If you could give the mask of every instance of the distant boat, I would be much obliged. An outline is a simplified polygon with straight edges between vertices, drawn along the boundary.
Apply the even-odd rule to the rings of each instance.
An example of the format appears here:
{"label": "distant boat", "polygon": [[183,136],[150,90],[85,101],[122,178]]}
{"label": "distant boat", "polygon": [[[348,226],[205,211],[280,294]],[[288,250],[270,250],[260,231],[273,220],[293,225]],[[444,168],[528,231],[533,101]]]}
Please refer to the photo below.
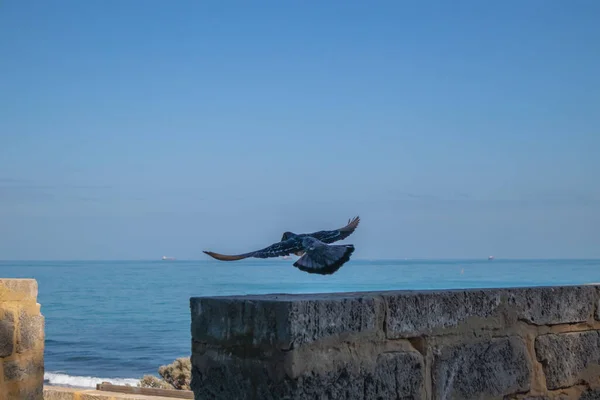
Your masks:
{"label": "distant boat", "polygon": [[170,257],[164,256],[163,255],[162,260],[175,260],[175,259],[174,257]]}
{"label": "distant boat", "polygon": [[488,260],[493,260],[494,258],[494,256],[490,256],[489,255]]}

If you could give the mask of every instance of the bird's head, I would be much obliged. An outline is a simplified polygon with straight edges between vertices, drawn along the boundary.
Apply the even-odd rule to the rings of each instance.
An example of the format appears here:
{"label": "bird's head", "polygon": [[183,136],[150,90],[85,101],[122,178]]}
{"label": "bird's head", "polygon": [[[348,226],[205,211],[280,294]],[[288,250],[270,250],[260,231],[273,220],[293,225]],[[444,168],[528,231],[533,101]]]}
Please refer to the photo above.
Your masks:
{"label": "bird's head", "polygon": [[281,241],[285,241],[292,237],[293,236],[295,236],[295,234],[291,232],[287,231],[283,233]]}

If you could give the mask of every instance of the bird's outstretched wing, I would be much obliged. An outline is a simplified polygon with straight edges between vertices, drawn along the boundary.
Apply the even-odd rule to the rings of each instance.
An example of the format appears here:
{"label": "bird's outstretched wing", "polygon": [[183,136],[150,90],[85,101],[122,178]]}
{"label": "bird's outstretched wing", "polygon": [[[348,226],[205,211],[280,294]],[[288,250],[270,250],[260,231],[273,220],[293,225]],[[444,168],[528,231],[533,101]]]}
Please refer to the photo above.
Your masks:
{"label": "bird's outstretched wing", "polygon": [[237,255],[225,255],[209,251],[202,251],[206,254],[220,261],[234,261],[252,257],[257,258],[270,258],[288,255],[302,250],[302,242],[294,238],[292,238],[287,240],[278,242],[260,250]]}
{"label": "bird's outstretched wing", "polygon": [[341,228],[334,230],[325,230],[316,232],[309,234],[311,236],[325,243],[329,244],[346,238],[352,234],[355,230],[360,222],[360,218],[358,216],[349,220],[347,225]]}
{"label": "bird's outstretched wing", "polygon": [[331,275],[341,268],[350,258],[355,249],[352,244],[342,245],[328,245],[321,242],[314,245],[307,249],[305,254],[292,265],[301,270],[312,274]]}

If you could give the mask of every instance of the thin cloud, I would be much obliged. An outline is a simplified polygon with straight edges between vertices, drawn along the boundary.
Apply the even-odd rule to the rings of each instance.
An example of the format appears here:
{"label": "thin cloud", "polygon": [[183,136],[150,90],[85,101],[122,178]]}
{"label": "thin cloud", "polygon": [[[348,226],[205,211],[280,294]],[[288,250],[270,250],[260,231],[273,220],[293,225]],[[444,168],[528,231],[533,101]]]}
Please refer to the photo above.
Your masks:
{"label": "thin cloud", "polygon": [[69,189],[79,189],[83,190],[92,189],[112,189],[115,187],[111,185],[56,185],[59,187]]}
{"label": "thin cloud", "polygon": [[39,202],[53,201],[55,198],[54,194],[44,191],[37,190],[25,187],[0,187],[0,202],[5,203],[18,203]]}
{"label": "thin cloud", "polygon": [[0,177],[0,184],[20,184],[18,185],[30,183],[31,181],[26,180],[24,179],[16,178]]}
{"label": "thin cloud", "polygon": [[403,193],[408,197],[421,199],[440,200],[441,200],[441,197],[433,195],[424,194],[408,193]]}
{"label": "thin cloud", "polygon": [[75,196],[74,198],[82,202],[87,202],[85,203],[94,202],[98,202],[101,200],[97,197],[91,197],[79,196]]}
{"label": "thin cloud", "polygon": [[104,185],[82,184],[60,183],[61,182],[43,183],[37,182],[27,179],[17,178],[4,176],[6,177],[0,177],[0,185],[5,185],[12,186],[16,185],[20,187],[26,186],[32,189],[53,189],[57,188],[66,189],[111,189],[115,187],[112,185]]}
{"label": "thin cloud", "polygon": [[50,184],[45,183],[41,184],[29,180],[10,177],[0,177],[0,202],[4,204],[15,204],[49,202],[59,200],[72,200],[84,202],[97,202],[101,200],[101,196],[97,196],[97,190],[103,191],[113,189],[112,185],[85,185],[56,183]]}

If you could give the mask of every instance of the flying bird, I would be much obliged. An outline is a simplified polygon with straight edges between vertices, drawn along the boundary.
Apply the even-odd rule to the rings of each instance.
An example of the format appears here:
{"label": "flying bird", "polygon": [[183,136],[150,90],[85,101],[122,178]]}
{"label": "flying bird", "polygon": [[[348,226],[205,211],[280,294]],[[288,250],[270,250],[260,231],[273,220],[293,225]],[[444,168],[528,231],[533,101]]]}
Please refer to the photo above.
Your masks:
{"label": "flying bird", "polygon": [[353,233],[360,222],[359,216],[349,220],[347,225],[341,228],[333,230],[324,230],[311,233],[296,234],[288,231],[284,232],[280,241],[262,249],[238,255],[225,255],[209,251],[202,251],[206,254],[218,260],[225,261],[234,261],[252,257],[257,258],[271,258],[294,254],[301,257],[292,265],[304,272],[326,275],[333,274],[344,264],[348,261],[355,249],[353,244],[332,245],[334,242],[345,239]]}

